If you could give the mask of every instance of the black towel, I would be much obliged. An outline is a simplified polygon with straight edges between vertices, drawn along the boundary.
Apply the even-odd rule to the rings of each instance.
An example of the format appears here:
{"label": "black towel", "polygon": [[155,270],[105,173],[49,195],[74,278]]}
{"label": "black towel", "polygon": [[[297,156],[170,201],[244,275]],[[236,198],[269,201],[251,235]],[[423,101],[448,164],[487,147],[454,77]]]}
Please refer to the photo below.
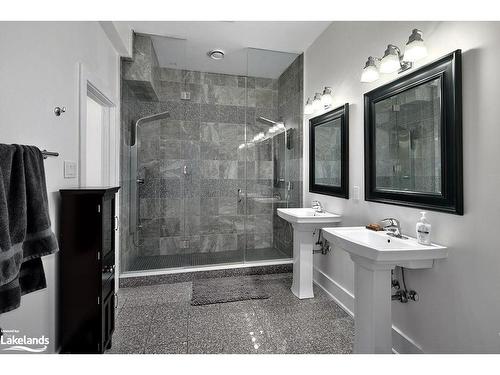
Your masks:
{"label": "black towel", "polygon": [[57,241],[51,229],[43,160],[43,156],[40,150],[33,146],[11,145],[0,144],[0,314],[15,309],[20,305],[21,295],[47,287],[41,257],[56,252],[58,248]]}

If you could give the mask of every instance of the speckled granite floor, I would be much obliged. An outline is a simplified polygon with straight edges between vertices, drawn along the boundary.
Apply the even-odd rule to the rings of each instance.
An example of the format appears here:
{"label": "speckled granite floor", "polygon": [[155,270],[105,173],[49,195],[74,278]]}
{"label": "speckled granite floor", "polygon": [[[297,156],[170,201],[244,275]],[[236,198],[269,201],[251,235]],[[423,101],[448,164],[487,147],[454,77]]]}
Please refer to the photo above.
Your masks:
{"label": "speckled granite floor", "polygon": [[235,302],[202,306],[190,306],[192,283],[186,282],[125,288],[120,289],[118,312],[116,320],[116,330],[113,337],[113,347],[107,353],[176,353],[269,353],[352,353],[353,321],[326,293],[315,285],[315,299],[299,300],[290,292],[291,274],[272,274],[268,275],[242,276],[237,279],[247,278],[258,279],[271,295],[270,299]]}

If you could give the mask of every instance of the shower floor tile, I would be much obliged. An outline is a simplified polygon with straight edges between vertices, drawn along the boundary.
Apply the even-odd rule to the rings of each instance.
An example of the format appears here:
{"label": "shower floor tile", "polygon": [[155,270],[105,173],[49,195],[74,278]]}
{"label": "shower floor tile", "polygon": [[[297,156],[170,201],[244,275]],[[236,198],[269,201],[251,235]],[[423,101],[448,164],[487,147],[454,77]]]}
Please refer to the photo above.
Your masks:
{"label": "shower floor tile", "polygon": [[160,269],[178,268],[183,267],[194,267],[218,264],[239,263],[245,261],[249,262],[256,261],[283,259],[288,259],[290,256],[276,249],[269,248],[263,249],[253,249],[246,251],[246,255],[243,251],[231,251],[204,253],[180,254],[167,255],[145,256],[137,257],[128,271],[140,271]]}
{"label": "shower floor tile", "polygon": [[[243,301],[202,306],[190,306],[192,282],[188,282],[126,288],[119,289],[119,297],[121,302],[116,319],[117,326],[113,338],[113,347],[106,353],[115,354],[121,353],[182,354],[188,353],[209,354],[249,353],[258,354],[316,353],[343,354],[351,353],[354,333],[353,321],[320,287],[314,286],[315,299],[298,300],[290,291],[291,281],[291,274],[271,274],[269,275],[239,276],[249,282],[257,279],[272,296],[268,299]],[[147,302],[147,306],[137,302],[139,298]]]}

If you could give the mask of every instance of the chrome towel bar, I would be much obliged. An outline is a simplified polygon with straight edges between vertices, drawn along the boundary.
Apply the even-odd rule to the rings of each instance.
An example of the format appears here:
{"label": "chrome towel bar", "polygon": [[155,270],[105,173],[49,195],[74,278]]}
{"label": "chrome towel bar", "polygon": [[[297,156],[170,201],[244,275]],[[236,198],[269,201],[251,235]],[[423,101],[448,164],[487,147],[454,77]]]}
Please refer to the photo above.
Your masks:
{"label": "chrome towel bar", "polygon": [[59,153],[58,152],[54,152],[48,151],[44,149],[44,150],[41,151],[44,159],[45,159],[50,156],[54,157],[58,157],[59,155]]}

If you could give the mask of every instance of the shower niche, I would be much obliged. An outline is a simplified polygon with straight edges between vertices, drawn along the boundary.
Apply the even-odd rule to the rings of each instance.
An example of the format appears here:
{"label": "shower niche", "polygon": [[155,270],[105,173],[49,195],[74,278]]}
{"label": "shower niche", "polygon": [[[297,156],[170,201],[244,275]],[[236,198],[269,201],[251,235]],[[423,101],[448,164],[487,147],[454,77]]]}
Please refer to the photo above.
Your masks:
{"label": "shower niche", "polygon": [[[292,250],[292,232],[288,224],[275,214],[278,207],[301,207],[301,141],[303,56],[267,50],[245,49],[225,60],[215,61],[204,55],[202,59],[192,52],[189,41],[155,36],[141,35],[135,38],[140,41],[137,52],[151,42],[152,73],[146,77],[154,82],[141,91],[141,84],[131,83],[131,72],[140,70],[130,68],[135,61],[122,61],[122,140],[122,180],[127,187],[122,194],[122,214],[121,265],[124,272],[177,269],[229,264],[256,264],[290,262]],[[275,62],[264,65],[263,61]]]}

